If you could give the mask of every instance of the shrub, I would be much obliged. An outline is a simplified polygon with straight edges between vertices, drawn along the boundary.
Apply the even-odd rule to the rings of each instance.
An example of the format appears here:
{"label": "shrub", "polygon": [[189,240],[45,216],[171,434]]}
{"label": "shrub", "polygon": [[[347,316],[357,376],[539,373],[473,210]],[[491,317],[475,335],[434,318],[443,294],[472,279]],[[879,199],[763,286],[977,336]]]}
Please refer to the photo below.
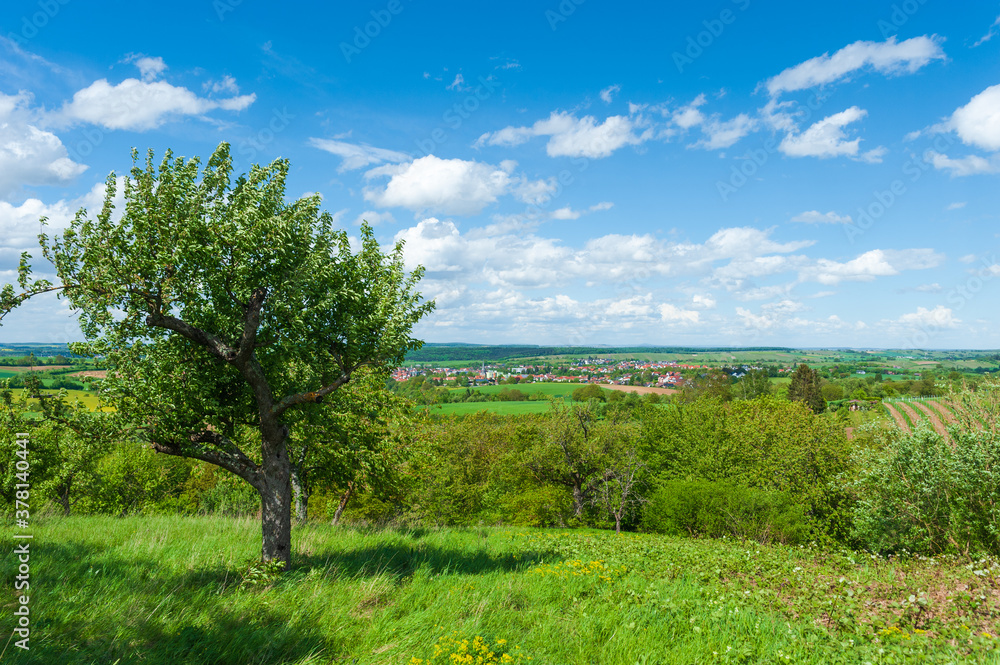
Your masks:
{"label": "shrub", "polygon": [[644,530],[669,534],[716,538],[724,536],[764,543],[773,541],[794,544],[802,541],[808,532],[805,516],[805,506],[795,503],[788,494],[742,487],[718,482],[700,481],[672,481],[664,484],[652,495],[644,510],[642,524]]}
{"label": "shrub", "polygon": [[951,428],[951,443],[923,425],[913,433],[894,439],[883,449],[861,453],[860,477],[849,485],[857,492],[857,501],[853,509],[854,533],[860,544],[871,550],[886,553],[904,549],[924,554],[985,552],[1000,553],[1000,436],[995,430]]}

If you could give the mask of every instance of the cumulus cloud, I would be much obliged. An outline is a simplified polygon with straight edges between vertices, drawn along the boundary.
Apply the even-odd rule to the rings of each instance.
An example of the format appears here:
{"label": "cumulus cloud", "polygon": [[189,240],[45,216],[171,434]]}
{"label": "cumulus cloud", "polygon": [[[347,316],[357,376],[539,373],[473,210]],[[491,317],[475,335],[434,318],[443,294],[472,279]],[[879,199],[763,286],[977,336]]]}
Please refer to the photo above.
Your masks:
{"label": "cumulus cloud", "polygon": [[779,149],[785,154],[794,157],[811,156],[825,158],[840,155],[857,155],[860,138],[848,141],[843,127],[864,117],[868,112],[855,106],[816,122],[801,134],[788,134],[779,145]]}
{"label": "cumulus cloud", "polygon": [[360,169],[372,165],[409,161],[410,156],[406,153],[370,146],[366,144],[355,144],[333,139],[309,138],[308,145],[338,156],[344,159],[338,168],[338,172]]}
{"label": "cumulus cloud", "polygon": [[30,99],[26,94],[6,95],[0,93],[0,197],[7,197],[22,187],[38,185],[60,185],[69,182],[86,170],[88,166],[72,161],[66,148],[57,136],[36,126],[29,107]]}
{"label": "cumulus cloud", "polygon": [[697,310],[685,310],[669,303],[665,303],[660,305],[658,309],[662,320],[668,323],[691,324],[699,324],[700,314]]}
{"label": "cumulus cloud", "polygon": [[885,75],[913,73],[934,60],[944,59],[945,55],[936,37],[918,36],[898,43],[894,35],[884,42],[858,41],[842,48],[832,55],[824,54],[789,68],[767,81],[766,88],[772,97],[787,91],[796,91],[837,82],[862,69],[870,68]]}
{"label": "cumulus cloud", "polygon": [[941,305],[937,305],[934,309],[929,309],[919,306],[915,312],[904,314],[898,319],[898,323],[908,326],[923,328],[955,328],[962,320],[954,318],[952,310]]}
{"label": "cumulus cloud", "polygon": [[953,158],[929,149],[924,156],[924,160],[932,164],[936,169],[948,171],[952,176],[957,177],[982,174],[990,174],[1000,172],[1000,160],[995,156],[987,158],[976,155],[971,155],[961,158]]}
{"label": "cumulus cloud", "polygon": [[354,225],[359,226],[364,222],[367,222],[372,227],[388,223],[394,223],[396,221],[391,213],[368,210],[361,213],[354,221]]}
{"label": "cumulus cloud", "polygon": [[692,297],[692,302],[694,306],[706,309],[712,309],[716,307],[717,301],[709,294],[697,294]]}
{"label": "cumulus cloud", "polygon": [[153,81],[168,68],[162,57],[138,57],[132,60],[139,70],[143,81]]}
{"label": "cumulus cloud", "polygon": [[938,266],[943,260],[943,256],[930,249],[888,250],[875,249],[867,252],[847,262],[840,262],[820,258],[815,264],[800,271],[800,279],[816,281],[822,284],[835,285],[843,281],[872,281],[877,277],[895,275],[904,270],[926,269]]}
{"label": "cumulus cloud", "polygon": [[249,107],[256,99],[255,94],[237,96],[223,99],[209,99],[200,97],[190,90],[172,85],[164,81],[152,81],[129,78],[116,85],[112,85],[105,79],[98,80],[74,94],[72,101],[65,103],[55,120],[83,121],[110,129],[142,131],[157,128],[172,118],[184,116],[200,116],[214,110],[241,111]]}
{"label": "cumulus cloud", "polygon": [[428,211],[456,215],[471,215],[480,213],[486,206],[496,202],[517,181],[511,176],[516,163],[506,161],[497,166],[479,162],[456,159],[441,159],[431,154],[406,164],[381,166],[366,172],[365,177],[370,180],[388,176],[390,181],[384,187],[365,187],[364,199],[379,207],[403,207],[417,212]]}
{"label": "cumulus cloud", "polygon": [[570,113],[553,111],[549,118],[535,122],[532,126],[515,127],[511,126],[480,136],[475,143],[476,148],[485,145],[514,146],[522,144],[534,137],[543,136],[549,137],[546,147],[547,154],[551,157],[567,156],[572,157],[605,158],[626,145],[639,145],[653,136],[649,129],[639,134],[635,133],[644,125],[640,119],[621,115],[611,116],[600,122],[593,116],[578,118]]}
{"label": "cumulus cloud", "polygon": [[1000,84],[987,88],[973,97],[967,104],[955,110],[949,120],[944,123],[944,128],[955,131],[963,143],[992,151],[1000,150]]}
{"label": "cumulus cloud", "polygon": [[852,218],[848,215],[840,215],[832,211],[825,213],[821,213],[816,210],[809,210],[801,213],[791,218],[791,222],[797,222],[813,224],[824,223],[852,223]]}
{"label": "cumulus cloud", "polygon": [[[7,250],[19,251],[37,246],[37,236],[43,228],[38,221],[43,217],[47,218],[46,232],[50,233],[67,228],[78,210],[85,207],[92,216],[97,214],[102,208],[106,192],[106,185],[100,182],[84,195],[70,200],[60,200],[54,203],[48,204],[36,198],[29,198],[19,205],[14,205],[0,200],[0,251]],[[123,189],[123,178],[119,177],[115,202],[117,210],[122,210],[124,202]]]}

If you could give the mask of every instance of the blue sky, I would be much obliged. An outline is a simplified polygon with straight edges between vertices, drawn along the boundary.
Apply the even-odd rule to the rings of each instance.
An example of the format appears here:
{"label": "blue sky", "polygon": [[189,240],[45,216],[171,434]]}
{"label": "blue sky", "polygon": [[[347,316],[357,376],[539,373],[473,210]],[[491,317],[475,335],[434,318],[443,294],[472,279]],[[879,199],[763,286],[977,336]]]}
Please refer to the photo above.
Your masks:
{"label": "blue sky", "polygon": [[[421,289],[438,307],[416,330],[430,342],[1000,348],[1000,207],[1000,2],[850,2],[821,5],[734,0],[632,8],[597,0],[485,3],[379,1],[290,4],[283,15],[259,0],[96,4],[73,0],[8,1],[0,11],[0,282],[13,281],[18,253],[32,246],[43,214],[56,229],[66,226],[78,208],[97,209],[108,173],[126,173],[131,147],[207,157],[223,140],[232,144],[239,171],[281,157],[291,160],[289,196],[321,192],[326,207],[352,236],[366,218],[386,245],[404,239],[408,264],[428,268]],[[81,338],[71,312],[60,301],[42,298],[5,319],[0,341],[66,342]]]}

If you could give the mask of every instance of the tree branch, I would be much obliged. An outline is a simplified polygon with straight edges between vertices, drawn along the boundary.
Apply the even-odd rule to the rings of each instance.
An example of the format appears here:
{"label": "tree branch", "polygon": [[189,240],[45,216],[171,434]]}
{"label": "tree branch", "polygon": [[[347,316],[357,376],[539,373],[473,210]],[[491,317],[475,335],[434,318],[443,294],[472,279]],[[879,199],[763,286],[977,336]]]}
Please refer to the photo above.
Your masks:
{"label": "tree branch", "polygon": [[181,444],[175,441],[152,442],[151,447],[157,452],[174,456],[194,458],[214,464],[232,472],[260,491],[262,484],[260,467],[227,438],[215,432],[207,430],[191,434],[189,443]]}
{"label": "tree branch", "polygon": [[316,391],[304,392],[287,396],[276,403],[271,410],[273,417],[278,417],[291,407],[299,404],[308,403],[320,403],[322,398],[338,389],[350,380],[350,372],[343,374],[333,383],[323,387]]}
{"label": "tree branch", "polygon": [[217,336],[200,329],[176,317],[166,316],[159,312],[151,312],[146,318],[146,326],[158,327],[173,331],[203,346],[216,356],[228,362],[234,362],[239,352],[226,344]]}

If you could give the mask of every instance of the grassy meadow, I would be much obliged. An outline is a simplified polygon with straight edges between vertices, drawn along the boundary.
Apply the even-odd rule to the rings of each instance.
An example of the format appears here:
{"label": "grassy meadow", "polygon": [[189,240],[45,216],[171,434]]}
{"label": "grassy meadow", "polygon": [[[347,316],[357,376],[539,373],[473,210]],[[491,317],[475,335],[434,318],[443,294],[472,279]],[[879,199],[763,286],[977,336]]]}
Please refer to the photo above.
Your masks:
{"label": "grassy meadow", "polygon": [[[149,516],[50,518],[34,523],[31,550],[31,651],[25,652],[7,643],[0,658],[3,663],[117,664],[140,663],[202,664],[437,663],[593,663],[630,665],[664,663],[1000,663],[1000,562],[992,559],[886,559],[849,552],[601,531],[486,528],[450,529],[373,529],[309,524],[295,528],[293,569],[276,577],[247,567],[259,554],[259,523],[249,518]],[[6,556],[0,569],[5,589],[14,589],[15,557]],[[11,590],[3,601],[8,622],[16,600]]]}

